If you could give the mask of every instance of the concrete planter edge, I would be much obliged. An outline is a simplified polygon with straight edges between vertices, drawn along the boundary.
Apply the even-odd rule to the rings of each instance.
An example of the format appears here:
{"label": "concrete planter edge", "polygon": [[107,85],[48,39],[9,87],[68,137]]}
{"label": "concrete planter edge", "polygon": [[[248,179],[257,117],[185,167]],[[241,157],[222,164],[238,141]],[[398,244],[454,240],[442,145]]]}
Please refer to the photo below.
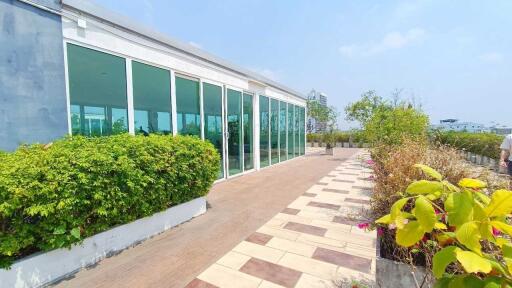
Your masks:
{"label": "concrete planter edge", "polygon": [[206,197],[200,197],[155,214],[111,229],[87,238],[79,245],[75,245],[68,249],[64,248],[33,254],[17,261],[13,264],[10,270],[0,269],[1,287],[37,287],[46,286],[68,277],[82,269],[95,264],[101,260],[139,243],[149,238],[187,221],[206,212]]}

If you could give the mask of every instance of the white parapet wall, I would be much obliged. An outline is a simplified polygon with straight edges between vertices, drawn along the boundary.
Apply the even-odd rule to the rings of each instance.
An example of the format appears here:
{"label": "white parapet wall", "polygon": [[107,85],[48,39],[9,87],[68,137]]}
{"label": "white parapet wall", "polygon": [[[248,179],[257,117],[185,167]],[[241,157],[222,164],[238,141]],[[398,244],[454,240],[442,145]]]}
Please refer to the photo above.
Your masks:
{"label": "white parapet wall", "polygon": [[64,278],[83,268],[94,264],[107,257],[142,241],[189,220],[206,212],[206,199],[203,197],[175,206],[151,216],[128,223],[90,237],[85,239],[81,245],[76,245],[68,249],[60,249],[38,253],[15,262],[9,270],[0,269],[0,287],[40,287]]}

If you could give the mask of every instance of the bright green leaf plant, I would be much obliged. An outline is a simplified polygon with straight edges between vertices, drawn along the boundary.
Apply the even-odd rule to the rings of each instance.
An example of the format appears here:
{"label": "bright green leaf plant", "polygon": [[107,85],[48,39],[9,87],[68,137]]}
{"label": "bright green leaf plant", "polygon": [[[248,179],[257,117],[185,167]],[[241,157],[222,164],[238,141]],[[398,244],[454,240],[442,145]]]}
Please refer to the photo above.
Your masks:
{"label": "bright green leaf plant", "polygon": [[432,272],[436,279],[436,287],[481,287],[486,288],[497,287],[512,287],[512,244],[510,240],[512,233],[512,226],[507,223],[512,211],[512,191],[506,190],[496,190],[489,198],[487,194],[486,183],[476,179],[465,178],[455,185],[443,179],[442,175],[428,166],[418,164],[414,166],[423,171],[431,180],[420,180],[410,184],[401,198],[392,205],[390,213],[376,220],[376,225],[383,226],[388,229],[396,229],[395,238],[396,243],[403,247],[412,247],[428,240],[437,250],[433,258]]}
{"label": "bright green leaf plant", "polygon": [[59,248],[70,247],[88,237],[114,227],[148,216],[184,202],[206,195],[220,173],[220,155],[212,144],[195,137],[154,135],[146,137],[126,134],[106,137],[90,138],[75,136],[56,141],[52,144],[23,146],[13,153],[0,153],[0,268],[7,268],[16,260],[38,251],[46,251]]}

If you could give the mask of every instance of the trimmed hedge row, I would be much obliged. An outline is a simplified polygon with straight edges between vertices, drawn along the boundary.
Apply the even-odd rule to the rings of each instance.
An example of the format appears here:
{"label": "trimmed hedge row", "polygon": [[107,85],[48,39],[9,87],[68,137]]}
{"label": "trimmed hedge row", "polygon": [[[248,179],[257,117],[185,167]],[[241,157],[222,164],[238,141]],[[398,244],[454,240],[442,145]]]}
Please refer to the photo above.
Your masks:
{"label": "trimmed hedge row", "polygon": [[450,132],[441,132],[437,131],[433,133],[433,140],[442,144],[449,145],[455,148],[491,158],[492,159],[499,159],[500,153],[500,146],[503,140],[503,136],[491,133],[473,133],[449,131]]}
{"label": "trimmed hedge row", "polygon": [[130,222],[205,195],[218,175],[220,167],[220,157],[213,145],[194,137],[178,136],[131,136],[126,134],[99,138],[70,137],[59,140],[50,145],[34,145],[20,147],[16,152],[0,155],[0,266],[5,268],[10,266],[14,260],[35,252],[67,247],[88,237],[118,225]]}
{"label": "trimmed hedge row", "polygon": [[[364,138],[360,132],[333,132],[334,142],[339,143],[349,142],[351,137],[353,142],[356,143],[364,142]],[[307,134],[307,142],[312,143],[326,143],[325,137],[330,137],[323,133],[309,133],[311,134]]]}

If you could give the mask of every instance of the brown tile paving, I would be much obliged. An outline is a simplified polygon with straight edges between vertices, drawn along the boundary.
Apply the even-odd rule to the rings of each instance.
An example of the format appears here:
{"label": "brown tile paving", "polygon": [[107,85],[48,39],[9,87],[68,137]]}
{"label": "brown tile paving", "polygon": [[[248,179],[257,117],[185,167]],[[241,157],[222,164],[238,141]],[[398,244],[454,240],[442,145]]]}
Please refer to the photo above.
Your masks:
{"label": "brown tile paving", "polygon": [[349,194],[349,191],[347,190],[336,189],[328,188],[323,188],[322,191],[336,193],[345,194]]}
{"label": "brown tile paving", "polygon": [[356,176],[360,174],[356,173],[351,173],[345,172],[341,172],[337,174],[342,175],[347,175]]}
{"label": "brown tile paving", "polygon": [[292,215],[296,215],[302,210],[290,208],[286,208],[282,210],[281,213]]}
{"label": "brown tile paving", "polygon": [[218,286],[213,285],[209,283],[196,278],[197,279],[192,280],[185,288],[218,288]]}
{"label": "brown tile paving", "polygon": [[246,241],[261,245],[265,245],[273,238],[271,237],[273,236],[269,235],[263,233],[255,232],[245,239],[245,241]]}
{"label": "brown tile paving", "polygon": [[360,223],[362,223],[354,219],[350,219],[346,217],[342,216],[335,216],[332,221],[333,222],[341,224],[350,225],[356,225]]}
{"label": "brown tile paving", "polygon": [[370,201],[368,200],[359,199],[351,198],[345,198],[345,200],[346,202],[350,202],[360,204],[370,204]]}
{"label": "brown tile paving", "polygon": [[295,286],[302,274],[302,273],[296,270],[262,260],[256,258],[252,258],[241,267],[239,271],[268,281],[282,286],[291,288]]}
{"label": "brown tile paving", "polygon": [[307,206],[309,206],[323,208],[334,210],[338,210],[342,207],[339,205],[338,205],[327,203],[312,201],[307,204]]}
{"label": "brown tile paving", "polygon": [[362,170],[362,168],[348,167],[344,168],[348,170]]}
{"label": "brown tile paving", "polygon": [[327,229],[311,225],[304,224],[293,222],[289,222],[282,228],[294,231],[323,237],[327,231]]}
{"label": "brown tile paving", "polygon": [[336,177],[336,175],[325,175],[325,177]]}
{"label": "brown tile paving", "polygon": [[333,179],[332,181],[336,182],[349,183],[355,183],[355,181],[342,179]]}
{"label": "brown tile paving", "polygon": [[324,182],[323,182],[319,182],[315,184],[319,185],[323,185],[324,186],[329,184]]}
{"label": "brown tile paving", "polygon": [[345,253],[323,248],[318,247],[315,251],[312,257],[314,259],[326,262],[340,266],[359,271],[365,273],[370,273],[371,265],[371,260],[366,258],[361,257],[352,255]]}
{"label": "brown tile paving", "polygon": [[[251,233],[255,231],[322,178],[338,166],[340,162],[330,161],[333,157],[319,154],[309,154],[304,157],[297,158],[272,167],[214,184],[207,197],[210,206],[207,213],[150,239],[113,257],[102,260],[92,269],[82,270],[70,278],[59,283],[56,287],[104,288],[111,287],[148,287],[183,288],[198,275],[239,243]],[[338,149],[334,150],[336,158],[348,158],[361,150],[356,149]]]}
{"label": "brown tile paving", "polygon": [[318,194],[313,193],[309,193],[307,192],[303,194],[303,196],[308,197],[314,197]]}

